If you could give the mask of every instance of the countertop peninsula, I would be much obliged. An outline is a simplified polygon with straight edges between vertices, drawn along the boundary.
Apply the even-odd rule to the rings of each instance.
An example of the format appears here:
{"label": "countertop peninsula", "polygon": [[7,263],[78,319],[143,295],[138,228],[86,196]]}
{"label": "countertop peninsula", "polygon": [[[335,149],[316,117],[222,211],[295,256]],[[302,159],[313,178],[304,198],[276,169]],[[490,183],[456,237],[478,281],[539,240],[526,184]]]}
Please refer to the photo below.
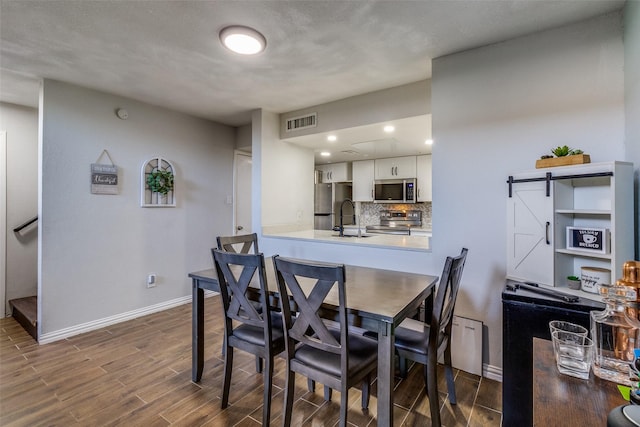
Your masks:
{"label": "countertop peninsula", "polygon": [[323,230],[310,230],[287,231],[268,233],[264,233],[265,237],[273,238],[296,239],[307,241],[349,245],[364,247],[380,247],[390,249],[394,249],[431,252],[430,236],[401,235],[362,233],[362,237],[357,237],[357,230],[349,229],[345,229],[345,234],[350,237],[339,237],[337,231]]}

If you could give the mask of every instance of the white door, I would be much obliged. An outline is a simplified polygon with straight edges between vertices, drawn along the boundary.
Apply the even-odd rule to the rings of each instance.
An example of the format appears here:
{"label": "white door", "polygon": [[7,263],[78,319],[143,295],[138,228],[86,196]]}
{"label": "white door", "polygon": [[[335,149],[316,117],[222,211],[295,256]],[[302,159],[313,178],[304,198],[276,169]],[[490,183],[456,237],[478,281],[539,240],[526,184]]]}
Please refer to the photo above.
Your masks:
{"label": "white door", "polygon": [[235,152],[234,171],[234,234],[248,234],[252,233],[252,221],[251,202],[252,158],[250,154],[242,152]]}
{"label": "white door", "polygon": [[554,285],[554,275],[553,216],[553,198],[546,195],[546,181],[517,183],[513,185],[512,197],[508,198],[507,209],[507,276],[512,279],[535,282],[541,284]]}
{"label": "white door", "polygon": [[5,308],[6,304],[5,298],[6,298],[6,227],[6,184],[7,180],[6,161],[6,131],[0,131],[0,318],[5,316],[6,312]]}

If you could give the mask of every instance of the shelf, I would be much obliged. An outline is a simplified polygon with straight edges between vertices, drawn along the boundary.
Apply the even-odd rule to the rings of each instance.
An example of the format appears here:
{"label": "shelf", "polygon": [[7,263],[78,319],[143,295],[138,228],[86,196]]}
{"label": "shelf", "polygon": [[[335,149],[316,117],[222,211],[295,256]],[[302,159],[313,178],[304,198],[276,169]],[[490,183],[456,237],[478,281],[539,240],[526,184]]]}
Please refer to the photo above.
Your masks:
{"label": "shelf", "polygon": [[558,253],[574,256],[601,259],[607,260],[611,260],[612,258],[611,254],[591,253],[592,252],[574,250],[564,249],[556,249],[555,252]]}
{"label": "shelf", "polygon": [[586,209],[557,209],[554,211],[558,214],[564,214],[585,215],[611,215],[611,210]]}

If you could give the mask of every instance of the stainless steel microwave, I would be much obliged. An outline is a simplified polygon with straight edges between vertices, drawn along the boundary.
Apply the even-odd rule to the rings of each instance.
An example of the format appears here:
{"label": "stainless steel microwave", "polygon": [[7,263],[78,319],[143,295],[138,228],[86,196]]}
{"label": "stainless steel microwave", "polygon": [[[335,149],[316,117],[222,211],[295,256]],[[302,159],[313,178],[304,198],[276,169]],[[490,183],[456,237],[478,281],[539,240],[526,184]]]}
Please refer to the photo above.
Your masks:
{"label": "stainless steel microwave", "polygon": [[416,187],[416,179],[391,179],[387,180],[374,180],[374,203],[415,203]]}

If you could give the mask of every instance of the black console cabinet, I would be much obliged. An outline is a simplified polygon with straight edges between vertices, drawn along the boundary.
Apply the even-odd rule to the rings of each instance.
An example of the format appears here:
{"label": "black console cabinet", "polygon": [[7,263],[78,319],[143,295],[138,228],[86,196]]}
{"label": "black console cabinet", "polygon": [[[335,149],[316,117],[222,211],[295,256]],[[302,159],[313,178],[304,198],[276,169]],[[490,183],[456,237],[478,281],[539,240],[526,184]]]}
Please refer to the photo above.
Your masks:
{"label": "black console cabinet", "polygon": [[561,300],[530,292],[522,289],[512,290],[505,289],[502,294],[503,310],[503,381],[502,385],[503,417],[503,426],[510,427],[532,426],[533,420],[533,369],[532,365],[533,343],[533,337],[551,340],[548,324],[551,320],[564,320],[579,324],[589,328],[590,319],[589,314],[592,310],[602,311],[605,304],[584,298],[574,303],[568,303]]}

